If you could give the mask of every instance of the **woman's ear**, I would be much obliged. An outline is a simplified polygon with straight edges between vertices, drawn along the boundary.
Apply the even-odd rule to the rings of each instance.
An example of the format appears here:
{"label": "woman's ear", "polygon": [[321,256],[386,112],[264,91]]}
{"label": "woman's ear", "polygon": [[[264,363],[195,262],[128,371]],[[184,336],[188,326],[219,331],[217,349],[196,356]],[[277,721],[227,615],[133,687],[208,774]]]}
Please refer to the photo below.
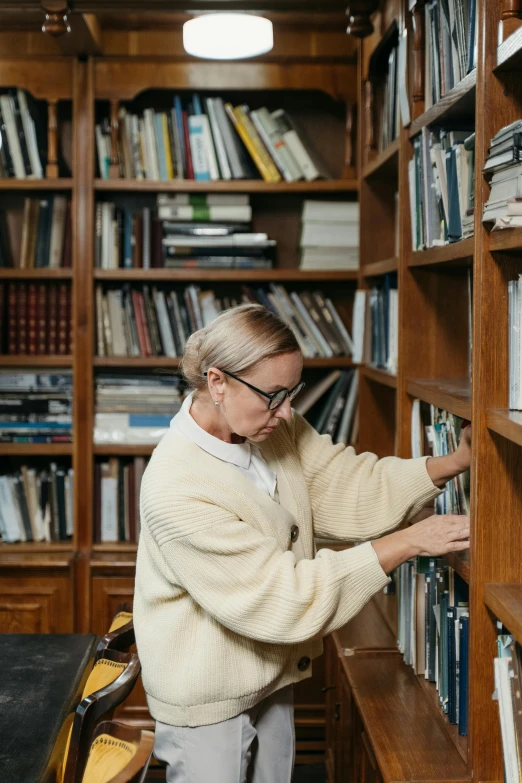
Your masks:
{"label": "woman's ear", "polygon": [[223,372],[216,368],[210,368],[207,372],[207,376],[208,388],[212,398],[215,400],[221,400],[224,393],[224,389],[226,382],[226,377]]}

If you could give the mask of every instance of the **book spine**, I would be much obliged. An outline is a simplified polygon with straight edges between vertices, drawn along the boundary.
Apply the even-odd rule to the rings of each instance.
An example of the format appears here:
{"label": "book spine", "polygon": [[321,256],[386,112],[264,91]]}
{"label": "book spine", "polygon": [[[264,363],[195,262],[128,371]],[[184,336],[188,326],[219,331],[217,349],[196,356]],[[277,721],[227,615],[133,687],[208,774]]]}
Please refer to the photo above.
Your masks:
{"label": "book spine", "polygon": [[272,169],[268,164],[265,157],[261,155],[257,147],[246,128],[243,119],[241,112],[239,111],[240,107],[233,107],[230,103],[226,103],[224,108],[233,124],[239,136],[243,142],[264,181],[269,182],[277,182],[280,178],[279,174],[276,169],[276,177],[274,180]]}
{"label": "book spine", "polygon": [[58,291],[57,324],[57,355],[67,355],[67,337],[70,330],[70,327],[68,315],[68,302],[67,291],[68,287],[67,283],[60,283]]}
{"label": "book spine", "polygon": [[201,115],[193,115],[188,118],[189,140],[195,180],[205,182],[210,181],[210,176],[209,165],[207,157],[204,130],[202,119]]}
{"label": "book spine", "polygon": [[38,328],[37,319],[37,287],[35,283],[28,283],[28,290],[27,315],[27,333],[28,353],[34,356],[37,352],[37,332]]}
{"label": "book spine", "polygon": [[48,302],[47,325],[47,353],[50,355],[56,355],[57,351],[57,344],[58,310],[58,290],[56,284],[50,284],[48,290]]}
{"label": "book spine", "polygon": [[193,161],[192,159],[188,118],[187,111],[182,111],[183,134],[186,163],[186,179],[195,180]]}
{"label": "book spine", "polygon": [[27,329],[27,283],[23,282],[18,284],[17,289],[17,353],[24,355],[28,353],[28,344],[27,340],[28,336]]}
{"label": "book spine", "polygon": [[37,287],[37,301],[36,316],[37,320],[36,343],[36,354],[45,354],[47,349],[47,287],[45,283],[39,283]]}
{"label": "book spine", "polygon": [[7,332],[8,354],[12,355],[17,353],[17,301],[16,284],[10,283],[8,289],[8,327]]}

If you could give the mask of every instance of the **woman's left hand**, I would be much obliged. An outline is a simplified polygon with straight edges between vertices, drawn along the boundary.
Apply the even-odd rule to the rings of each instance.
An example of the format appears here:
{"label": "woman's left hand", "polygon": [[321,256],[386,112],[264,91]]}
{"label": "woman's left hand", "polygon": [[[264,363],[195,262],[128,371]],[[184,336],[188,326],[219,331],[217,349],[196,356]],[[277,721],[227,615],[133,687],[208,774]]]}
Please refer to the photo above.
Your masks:
{"label": "woman's left hand", "polygon": [[429,476],[435,485],[441,488],[450,480],[470,467],[471,457],[471,424],[463,428],[459,444],[454,453],[441,456],[428,458],[426,465]]}
{"label": "woman's left hand", "polygon": [[454,455],[456,462],[457,472],[459,473],[469,469],[471,461],[471,424],[462,429],[461,434],[460,442],[456,450]]}

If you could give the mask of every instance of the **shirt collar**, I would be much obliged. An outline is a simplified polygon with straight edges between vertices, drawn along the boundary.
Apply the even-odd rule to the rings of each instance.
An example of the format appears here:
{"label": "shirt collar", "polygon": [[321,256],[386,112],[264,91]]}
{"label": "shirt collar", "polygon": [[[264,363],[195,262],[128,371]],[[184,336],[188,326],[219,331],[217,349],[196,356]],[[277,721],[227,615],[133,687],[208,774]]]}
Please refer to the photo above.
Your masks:
{"label": "shirt collar", "polygon": [[246,470],[250,467],[252,450],[249,441],[239,444],[233,444],[227,443],[212,435],[199,426],[190,413],[193,397],[191,393],[185,400],[179,412],[171,421],[170,426],[174,428],[181,434],[191,440],[198,446],[211,455],[223,461],[228,462]]}

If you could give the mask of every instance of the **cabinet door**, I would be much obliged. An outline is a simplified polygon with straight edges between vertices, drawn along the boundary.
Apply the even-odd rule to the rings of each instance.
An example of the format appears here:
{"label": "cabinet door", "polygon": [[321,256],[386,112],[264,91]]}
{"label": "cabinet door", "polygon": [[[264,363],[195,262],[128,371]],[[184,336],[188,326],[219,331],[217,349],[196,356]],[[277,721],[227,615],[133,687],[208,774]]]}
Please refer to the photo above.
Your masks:
{"label": "cabinet door", "polygon": [[22,571],[4,576],[0,579],[0,633],[46,634],[61,633],[72,633],[74,628],[73,582],[69,573],[57,575]]}
{"label": "cabinet door", "polygon": [[363,730],[360,736],[360,783],[382,783],[382,778],[380,774],[374,754],[365,731]]}
{"label": "cabinet door", "polygon": [[324,761],[325,741],[325,695],[324,691],[325,679],[325,658],[324,654],[318,658],[314,659],[312,677],[295,684],[294,691],[295,723],[296,735],[296,755],[299,763],[318,763]]}
{"label": "cabinet door", "polygon": [[[116,612],[119,605],[124,602],[132,605],[134,589],[134,577],[113,577],[101,576],[92,578],[92,632],[102,636],[106,633]],[[154,728],[154,723],[148,711],[145,694],[140,676],[136,685],[129,697],[116,711],[115,718],[124,720],[140,728]]]}
{"label": "cabinet door", "polygon": [[339,689],[337,664],[338,660],[337,651],[332,638],[328,636],[325,640],[325,704],[325,761],[328,779],[328,783],[336,783],[336,764],[339,718]]}

